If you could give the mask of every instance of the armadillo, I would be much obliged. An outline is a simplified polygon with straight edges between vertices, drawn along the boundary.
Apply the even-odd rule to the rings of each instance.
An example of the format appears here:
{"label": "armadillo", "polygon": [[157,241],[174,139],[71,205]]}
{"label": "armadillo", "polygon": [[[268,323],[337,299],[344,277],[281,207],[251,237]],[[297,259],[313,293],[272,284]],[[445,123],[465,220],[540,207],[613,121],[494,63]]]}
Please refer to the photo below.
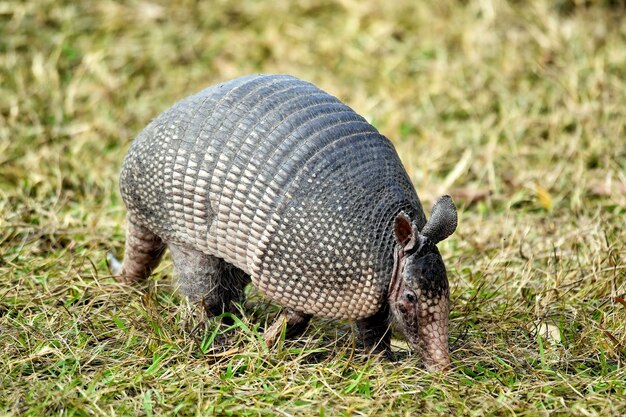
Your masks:
{"label": "armadillo", "polygon": [[338,99],[310,83],[288,75],[250,75],[209,87],[176,103],[149,123],[132,143],[121,168],[120,191],[127,210],[127,234],[123,263],[112,262],[115,275],[130,283],[146,279],[157,266],[166,247],[170,250],[181,293],[194,303],[201,303],[210,317],[234,311],[249,281],[283,309],[280,317],[266,332],[266,342],[271,345],[285,325],[288,336],[301,334],[312,316],[356,321],[358,333],[367,351],[391,353],[390,328],[392,324],[406,337],[409,348],[420,354],[427,369],[442,370],[450,365],[448,341],[449,287],[445,267],[436,244],[451,235],[457,227],[457,211],[450,197],[444,195],[435,204],[427,223],[421,203],[392,143],[362,117]]}

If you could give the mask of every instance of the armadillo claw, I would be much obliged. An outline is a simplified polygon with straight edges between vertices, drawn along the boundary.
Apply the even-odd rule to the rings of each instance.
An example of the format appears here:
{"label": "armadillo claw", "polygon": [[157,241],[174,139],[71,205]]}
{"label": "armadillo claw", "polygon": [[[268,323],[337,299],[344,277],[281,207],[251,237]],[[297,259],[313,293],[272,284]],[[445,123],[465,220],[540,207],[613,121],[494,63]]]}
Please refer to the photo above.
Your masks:
{"label": "armadillo claw", "polygon": [[282,330],[287,321],[287,320],[284,314],[280,314],[279,316],[269,328],[265,330],[264,337],[265,343],[267,347],[272,347],[278,340],[282,332]]}

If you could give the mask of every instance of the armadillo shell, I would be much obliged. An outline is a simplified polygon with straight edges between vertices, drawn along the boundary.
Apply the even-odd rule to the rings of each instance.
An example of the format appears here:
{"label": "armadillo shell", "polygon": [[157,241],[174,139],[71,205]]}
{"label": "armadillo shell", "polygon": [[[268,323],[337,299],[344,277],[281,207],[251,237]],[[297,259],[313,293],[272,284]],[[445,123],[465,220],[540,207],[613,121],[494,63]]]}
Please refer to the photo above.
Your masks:
{"label": "armadillo shell", "polygon": [[378,310],[386,293],[393,265],[393,219],[403,209],[422,229],[425,219],[420,202],[392,144],[362,117],[337,99],[309,83],[287,75],[253,75],[208,88],[179,102],[153,120],[135,139],[124,161],[120,181],[121,193],[129,211],[147,227],[166,241],[184,245],[221,258],[250,274],[254,284],[279,304],[302,312],[326,317],[355,319],[369,316]]}

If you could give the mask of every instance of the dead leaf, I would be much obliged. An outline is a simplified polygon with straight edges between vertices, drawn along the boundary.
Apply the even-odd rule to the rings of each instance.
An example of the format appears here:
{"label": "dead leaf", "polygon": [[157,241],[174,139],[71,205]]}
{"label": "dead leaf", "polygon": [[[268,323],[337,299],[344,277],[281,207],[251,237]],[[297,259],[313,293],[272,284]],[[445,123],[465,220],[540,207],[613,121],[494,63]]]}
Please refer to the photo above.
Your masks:
{"label": "dead leaf", "polygon": [[606,180],[594,182],[589,185],[589,191],[592,196],[603,197],[609,197],[613,196],[617,194],[626,194],[626,184],[619,182],[612,181],[609,179]]}
{"label": "dead leaf", "polygon": [[547,210],[551,210],[553,206],[553,201],[551,196],[548,190],[543,187],[539,185],[535,185],[535,193],[540,206]]}
{"label": "dead leaf", "polygon": [[450,194],[454,200],[462,201],[468,204],[473,204],[479,201],[483,201],[484,200],[491,195],[491,190],[486,188],[482,189],[471,187],[462,187],[451,190]]}
{"label": "dead leaf", "polygon": [[545,340],[556,342],[561,342],[561,334],[560,330],[557,326],[539,321],[534,323],[538,331]]}

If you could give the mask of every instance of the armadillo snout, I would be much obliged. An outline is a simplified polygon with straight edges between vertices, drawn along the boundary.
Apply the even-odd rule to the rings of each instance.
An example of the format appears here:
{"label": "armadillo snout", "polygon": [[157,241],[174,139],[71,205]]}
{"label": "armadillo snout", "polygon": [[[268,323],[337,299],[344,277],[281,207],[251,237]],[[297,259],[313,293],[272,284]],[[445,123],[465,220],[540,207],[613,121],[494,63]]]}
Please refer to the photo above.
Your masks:
{"label": "armadillo snout", "polygon": [[433,339],[435,340],[425,340],[420,350],[422,355],[425,368],[429,371],[447,371],[450,366],[450,357],[448,348],[447,333],[444,341],[444,337]]}
{"label": "armadillo snout", "polygon": [[418,345],[418,350],[422,355],[425,367],[429,370],[442,371],[446,370],[450,364],[450,358],[448,344],[448,323],[449,301],[447,295],[442,295],[438,300],[430,300],[431,304],[420,316],[418,327],[419,338]]}

